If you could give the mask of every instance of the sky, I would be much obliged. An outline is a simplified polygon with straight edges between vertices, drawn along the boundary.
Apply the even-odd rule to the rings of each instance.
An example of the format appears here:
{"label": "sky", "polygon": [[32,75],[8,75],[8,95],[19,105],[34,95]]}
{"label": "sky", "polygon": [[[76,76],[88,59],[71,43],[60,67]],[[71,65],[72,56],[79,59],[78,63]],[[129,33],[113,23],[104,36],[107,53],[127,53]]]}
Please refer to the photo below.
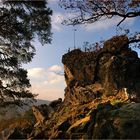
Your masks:
{"label": "sky", "polygon": [[[34,45],[36,49],[36,55],[31,63],[24,65],[23,67],[27,69],[28,73],[28,76],[32,85],[31,90],[33,93],[38,94],[38,99],[49,100],[54,100],[60,98],[64,98],[64,90],[66,86],[65,81],[63,74],[64,73],[63,66],[62,62],[61,62],[63,54],[67,53],[67,52],[70,47],[71,51],[74,47],[74,32],[75,32],[75,43],[76,47],[82,47],[85,41],[86,42],[92,43],[108,39],[117,34],[116,30],[116,26],[120,20],[119,16],[109,20],[97,22],[93,24],[76,26],[74,26],[76,27],[63,25],[61,24],[63,20],[69,17],[72,17],[73,15],[60,8],[58,4],[58,0],[48,0],[49,2],[49,7],[53,10],[52,21],[52,29],[53,35],[52,42],[51,44],[47,44],[43,46],[37,41],[39,40],[35,40]],[[121,27],[128,28],[129,28],[131,33],[132,32],[137,31],[140,27],[139,22],[140,24],[140,18],[138,17],[139,18],[128,19],[127,18],[121,26]],[[74,31],[74,27],[77,30],[75,31]]]}

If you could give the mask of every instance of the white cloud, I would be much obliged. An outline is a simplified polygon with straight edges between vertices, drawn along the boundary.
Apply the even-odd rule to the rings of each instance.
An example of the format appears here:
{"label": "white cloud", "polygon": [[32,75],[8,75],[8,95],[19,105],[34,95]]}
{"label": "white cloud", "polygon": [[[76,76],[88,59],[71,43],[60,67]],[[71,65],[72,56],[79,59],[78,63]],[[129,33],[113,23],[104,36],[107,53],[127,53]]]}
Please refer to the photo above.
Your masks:
{"label": "white cloud", "polygon": [[[85,25],[84,28],[86,31],[93,31],[106,30],[112,27],[117,25],[121,20],[123,18],[117,17],[114,18],[105,20],[103,20],[99,21],[92,24]],[[127,25],[132,25],[135,19],[133,18],[129,19],[127,19],[122,23],[127,23]]]}
{"label": "white cloud", "polygon": [[59,75],[59,74],[53,72],[49,72],[47,75],[47,79],[49,80],[45,81],[46,85],[50,85],[51,83],[51,85],[58,84],[63,84],[64,82],[64,76],[63,75]]}
{"label": "white cloud", "polygon": [[41,68],[31,68],[33,69],[28,69],[28,75],[29,77],[38,78],[44,78],[42,77],[46,76],[47,72],[45,69]]}
{"label": "white cloud", "polygon": [[62,88],[46,88],[46,85],[40,84],[34,84],[32,87],[31,91],[35,94],[40,94],[36,97],[39,99],[48,100],[52,101],[50,100],[54,100],[60,98],[64,98],[64,89]]}
{"label": "white cloud", "polygon": [[53,14],[52,17],[52,28],[56,31],[60,31],[61,29],[62,24],[61,26],[61,24],[64,19],[64,15],[61,13],[57,12]]}
{"label": "white cloud", "polygon": [[46,76],[47,76],[52,73],[52,72],[56,74],[60,72],[62,72],[63,68],[61,66],[57,65],[54,65],[48,68],[49,69],[41,68],[36,68],[28,69],[28,76],[32,78],[42,78]]}
{"label": "white cloud", "polygon": [[62,22],[65,20],[72,18],[76,16],[76,13],[68,13],[54,12],[52,16],[52,26],[53,30],[57,31],[61,31],[63,29],[61,28],[65,26],[61,24],[63,23]]}
{"label": "white cloud", "polygon": [[38,94],[40,95],[36,98],[52,100],[54,99],[58,99],[56,98],[61,97],[63,98],[64,94],[65,83],[64,76],[62,75],[57,74],[57,72],[59,72],[63,70],[64,69],[60,66],[58,65],[54,65],[48,68],[49,69],[40,68],[36,68],[28,69],[28,75],[30,79],[31,83],[32,86],[31,91],[36,94]]}
{"label": "white cloud", "polygon": [[49,70],[50,71],[52,71],[57,72],[62,71],[62,67],[57,65],[54,65],[50,67]]}
{"label": "white cloud", "polygon": [[44,82],[46,85],[50,85],[50,84],[52,85],[56,84],[60,84],[64,83],[64,76],[60,75],[58,75],[58,74],[53,72],[49,72],[47,76],[48,80]]}

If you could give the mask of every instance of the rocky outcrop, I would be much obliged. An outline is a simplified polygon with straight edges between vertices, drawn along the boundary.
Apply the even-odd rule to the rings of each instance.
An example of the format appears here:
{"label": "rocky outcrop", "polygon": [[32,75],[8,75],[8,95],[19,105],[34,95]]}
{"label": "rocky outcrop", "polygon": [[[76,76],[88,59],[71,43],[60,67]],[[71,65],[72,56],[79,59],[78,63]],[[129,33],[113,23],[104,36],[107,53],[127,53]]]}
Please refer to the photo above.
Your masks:
{"label": "rocky outcrop", "polygon": [[[62,106],[55,115],[55,121],[53,117],[50,121],[54,123],[48,123],[48,125],[54,126],[52,131],[48,131],[50,134],[50,138],[70,138],[79,139],[83,138],[87,139],[96,138],[105,138],[109,139],[114,138],[126,138],[122,133],[126,132],[120,132],[114,125],[115,118],[109,113],[116,112],[121,113],[121,109],[123,109],[123,105],[127,104],[129,105],[133,101],[135,102],[134,106],[137,106],[136,102],[140,102],[140,93],[139,89],[140,85],[140,73],[139,75],[140,67],[140,60],[136,52],[131,49],[128,44],[129,40],[126,36],[117,36],[110,39],[105,42],[103,48],[97,51],[89,52],[82,52],[79,48],[67,53],[63,56],[62,61],[64,65],[65,78],[67,86],[65,90],[65,97]],[[122,131],[126,131],[120,125]],[[134,110],[135,114],[137,114],[137,110]],[[123,115],[119,118],[123,120]],[[140,138],[140,134],[135,137]],[[129,111],[128,116],[131,111],[128,107]],[[133,135],[132,131],[130,135]],[[137,134],[139,133],[137,130]]]}
{"label": "rocky outcrop", "polygon": [[11,139],[26,139],[31,132],[32,132],[33,126],[30,122],[24,119],[20,119],[22,120],[18,120],[12,124],[8,126],[6,127],[8,128],[6,128],[0,132],[0,139],[4,140]]}
{"label": "rocky outcrop", "polygon": [[[97,95],[102,95],[106,96],[115,95],[123,91],[127,91],[128,96],[131,98],[131,97],[135,97],[139,98],[140,96],[140,72],[139,74],[140,68],[140,60],[138,57],[137,53],[129,48],[128,43],[129,39],[125,36],[116,36],[111,39],[106,41],[104,44],[103,48],[96,52],[83,52],[78,49],[74,50],[63,56],[62,61],[64,65],[65,77],[67,85],[67,86],[65,90],[65,102],[70,103],[77,104],[77,103],[81,104],[87,102],[89,102],[99,96],[95,96]],[[94,87],[98,88],[98,90],[94,90],[96,89]]]}
{"label": "rocky outcrop", "polygon": [[34,106],[36,105],[32,106],[33,113],[36,119],[37,123],[34,125],[36,126],[44,124],[46,120],[48,120],[51,116],[53,112],[54,112],[52,108],[45,104],[43,104],[39,106]]}
{"label": "rocky outcrop", "polygon": [[140,103],[131,103],[124,106],[120,108],[115,108],[112,106],[108,104],[99,105],[96,110],[93,110],[91,114],[91,119],[86,133],[85,138],[100,139],[136,139],[140,138],[140,119],[138,116],[140,112],[139,111]]}
{"label": "rocky outcrop", "polygon": [[90,52],[83,52],[79,49],[76,49],[64,55],[62,59],[64,66],[65,78],[67,86],[65,89],[65,96],[64,100],[60,99],[54,101],[49,104],[49,106],[34,106],[33,109],[37,122],[37,124],[32,128],[32,132],[27,137],[30,139],[140,139],[140,118],[139,120],[140,112],[140,72],[140,60],[136,52],[131,49],[128,45],[129,39],[125,36],[117,36],[110,39],[105,42],[103,48],[96,51]]}
{"label": "rocky outcrop", "polygon": [[60,98],[57,100],[52,101],[49,105],[52,109],[56,111],[60,106],[62,103],[62,98]]}

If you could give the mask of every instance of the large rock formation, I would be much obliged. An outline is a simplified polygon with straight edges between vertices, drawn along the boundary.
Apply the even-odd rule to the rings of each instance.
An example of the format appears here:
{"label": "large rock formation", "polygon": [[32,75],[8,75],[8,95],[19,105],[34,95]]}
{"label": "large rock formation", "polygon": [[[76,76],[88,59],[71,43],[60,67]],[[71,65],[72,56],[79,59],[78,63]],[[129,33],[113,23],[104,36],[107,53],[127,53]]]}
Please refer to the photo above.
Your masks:
{"label": "large rock formation", "polygon": [[121,36],[117,37],[113,37],[112,39],[106,41],[104,44],[103,48],[96,52],[82,52],[82,51],[78,49],[71,51],[71,52],[64,55],[62,61],[64,65],[65,75],[67,86],[65,90],[65,102],[70,102],[75,104],[80,103],[90,102],[91,101],[97,97],[102,95],[107,96],[112,95],[116,95],[121,92],[123,91],[127,91],[127,93],[130,97],[134,96],[139,98],[140,96],[140,72],[139,74],[140,68],[140,60],[136,52],[131,50],[128,45],[128,38],[125,36]]}
{"label": "large rock formation", "polygon": [[[33,107],[34,112],[40,112],[40,116],[35,114],[37,121],[40,125],[33,128],[31,133],[27,138],[34,139],[77,139],[140,139],[140,96],[140,60],[138,57],[137,53],[129,48],[129,39],[125,36],[116,36],[105,42],[103,47],[99,50],[91,52],[83,52],[79,49],[76,49],[64,55],[62,59],[64,66],[65,78],[67,86],[65,90],[65,97],[63,102],[61,99],[56,100],[49,105],[43,112],[37,107]],[[48,108],[54,109],[54,112],[50,114]],[[43,116],[47,116],[46,118]]]}

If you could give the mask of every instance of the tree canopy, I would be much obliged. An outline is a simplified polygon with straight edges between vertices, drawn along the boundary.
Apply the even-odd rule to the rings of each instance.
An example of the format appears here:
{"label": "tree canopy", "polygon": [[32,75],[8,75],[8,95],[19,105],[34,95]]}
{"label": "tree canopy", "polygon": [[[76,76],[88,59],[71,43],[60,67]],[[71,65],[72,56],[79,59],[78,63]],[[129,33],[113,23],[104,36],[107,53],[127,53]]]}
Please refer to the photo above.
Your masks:
{"label": "tree canopy", "polygon": [[0,106],[10,105],[11,104],[22,105],[26,99],[34,99],[34,95],[27,89],[31,86],[28,78],[27,77],[27,71],[22,68],[22,64],[30,62],[35,54],[35,48],[33,44],[34,39],[38,39],[43,45],[47,43],[51,43],[51,35],[52,37],[51,28],[51,19],[52,11],[51,9],[47,7],[47,1],[45,0],[37,1],[19,0],[15,1],[7,0],[2,0],[0,6]]}
{"label": "tree canopy", "polygon": [[76,12],[76,16],[71,19],[65,21],[66,24],[78,24],[93,23],[100,20],[113,18],[114,16],[118,16],[122,18],[118,24],[119,25],[127,18],[131,18],[135,17],[140,16],[140,1],[138,0],[60,0],[60,6],[65,8],[66,9],[70,9],[74,11],[75,14]]}
{"label": "tree canopy", "polygon": [[[118,26],[124,21],[128,18],[132,18],[140,16],[140,1],[138,0],[60,0],[59,3],[60,6],[65,9],[70,11],[74,16],[71,17],[73,18],[65,19],[62,24],[69,25],[87,24],[91,24],[101,20],[104,20],[113,18],[117,16],[120,17],[120,20],[117,25]],[[130,40],[129,44],[131,44],[133,43],[135,47],[140,47],[140,45],[137,43],[140,42],[140,32],[138,31],[134,33],[132,34],[134,35],[129,36],[129,40]],[[129,33],[129,29],[127,29],[125,33],[127,34]]]}

